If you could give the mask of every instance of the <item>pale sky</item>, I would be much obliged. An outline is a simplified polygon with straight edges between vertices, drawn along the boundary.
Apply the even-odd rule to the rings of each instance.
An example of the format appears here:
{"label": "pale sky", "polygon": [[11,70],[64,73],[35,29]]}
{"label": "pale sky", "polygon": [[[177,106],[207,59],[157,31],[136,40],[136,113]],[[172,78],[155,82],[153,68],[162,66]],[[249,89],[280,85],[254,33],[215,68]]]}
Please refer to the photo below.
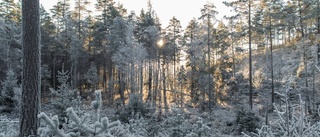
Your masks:
{"label": "pale sky", "polygon": [[[151,0],[152,6],[156,13],[159,17],[161,21],[162,27],[165,28],[168,24],[170,19],[174,16],[180,21],[183,28],[184,29],[187,25],[190,20],[195,17],[196,18],[200,17],[201,14],[200,9],[206,4],[208,0]],[[133,10],[138,15],[139,15],[142,8],[147,9],[147,1],[149,0],[114,0],[116,3],[119,2],[124,5],[124,6],[128,11],[129,12]],[[214,3],[216,7],[216,9],[219,13],[217,17],[217,19],[222,19],[224,15],[230,15],[230,11],[231,9],[226,7],[222,2],[225,1],[230,1],[228,0],[211,0],[210,2]],[[58,0],[40,0],[40,3],[45,7],[48,12],[52,7],[52,6],[56,4]],[[96,0],[88,0],[91,1],[91,2],[92,7],[96,2]],[[73,2],[75,1],[71,0],[71,4],[75,3]],[[95,12],[94,8],[92,11]]]}

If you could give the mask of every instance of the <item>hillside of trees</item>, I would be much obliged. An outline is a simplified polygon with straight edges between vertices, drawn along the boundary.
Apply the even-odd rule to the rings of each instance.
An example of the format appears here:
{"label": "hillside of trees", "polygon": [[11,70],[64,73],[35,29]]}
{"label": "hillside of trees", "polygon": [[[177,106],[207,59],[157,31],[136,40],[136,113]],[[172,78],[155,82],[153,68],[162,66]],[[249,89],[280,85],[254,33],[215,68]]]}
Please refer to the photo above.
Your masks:
{"label": "hillside of trees", "polygon": [[[235,15],[220,20],[216,18],[217,13],[214,1],[209,2],[201,7],[201,16],[192,18],[186,28],[182,28],[179,19],[173,16],[168,26],[162,27],[161,22],[150,0],[147,7],[138,13],[130,12],[120,3],[116,3],[112,0],[60,0],[49,10],[39,7],[39,18],[34,20],[34,30],[26,27],[32,17],[26,12],[29,6],[26,1],[0,0],[0,136],[26,136],[30,135],[70,137],[74,136],[143,137],[152,136],[189,137],[212,136],[265,136],[269,137],[280,136],[318,136],[320,132],[319,90],[320,84],[319,75],[320,43],[320,2],[316,0],[230,0],[223,3],[227,6],[233,8]],[[34,125],[29,127],[25,116],[29,114],[29,106],[31,106]],[[39,90],[34,86],[34,95],[30,95],[29,81],[39,85]],[[40,50],[38,56],[37,47],[31,48],[38,39]],[[31,35],[38,26],[40,31],[35,36]],[[96,11],[90,11],[90,5],[94,5]],[[38,95],[40,104],[36,104]],[[30,58],[37,60],[34,63]]]}

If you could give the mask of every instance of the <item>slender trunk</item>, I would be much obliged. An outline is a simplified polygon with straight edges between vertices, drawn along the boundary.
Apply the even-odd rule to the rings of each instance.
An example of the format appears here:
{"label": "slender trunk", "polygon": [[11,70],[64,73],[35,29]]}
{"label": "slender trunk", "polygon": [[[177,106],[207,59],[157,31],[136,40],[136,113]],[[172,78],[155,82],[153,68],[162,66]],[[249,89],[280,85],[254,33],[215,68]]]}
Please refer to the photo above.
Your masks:
{"label": "slender trunk", "polygon": [[252,109],[253,105],[252,94],[253,94],[252,91],[253,93],[252,89],[253,91],[252,86],[252,56],[251,41],[251,0],[249,0],[249,21],[248,19],[249,27],[249,88],[250,96],[249,94],[250,108]]}
{"label": "slender trunk", "polygon": [[[191,101],[192,99],[195,103],[195,95],[196,97],[195,88],[195,84],[194,79],[195,81],[194,77],[195,77],[194,71],[195,73],[195,66],[192,58],[194,57],[193,53],[194,55],[193,51],[190,53],[191,57],[190,55],[191,61],[191,83],[190,87],[191,93],[190,91],[191,95]],[[191,40],[190,44],[191,42],[191,47],[193,47],[193,32],[191,32],[191,38],[190,36]]]}
{"label": "slender trunk", "polygon": [[144,84],[143,77],[143,59],[140,63],[140,93],[143,98],[143,82]]}
{"label": "slender trunk", "polygon": [[313,101],[312,106],[313,109],[311,110],[315,111],[316,110],[315,107],[316,106],[315,103],[315,66],[314,64],[312,68],[313,74],[313,81],[312,79],[313,84],[311,85],[313,85],[312,92],[312,103]]}
{"label": "slender trunk", "polygon": [[52,83],[53,89],[56,89],[56,55],[54,50],[53,57],[53,64],[52,77]]}
{"label": "slender trunk", "polygon": [[270,39],[270,54],[271,68],[271,81],[272,95],[271,103],[273,104],[274,102],[274,86],[273,71],[273,49],[272,49],[273,47],[272,40],[271,21],[271,16],[269,16],[269,21],[270,33],[269,31],[270,37],[269,35]]}
{"label": "slender trunk", "polygon": [[210,111],[211,110],[212,104],[212,100],[211,85],[210,70],[210,54],[211,56],[210,51],[210,17],[208,13],[208,25],[207,23],[208,27],[207,34],[207,38],[208,54],[208,65],[207,63],[208,67],[208,71],[207,69],[208,73],[208,91],[209,101],[208,106]]}
{"label": "slender trunk", "polygon": [[[167,96],[166,87],[166,81],[165,70],[165,66],[166,60],[165,62],[165,57],[163,57],[163,67],[162,65],[163,73],[162,71],[163,75],[163,98],[165,110],[167,113],[168,111]],[[168,65],[167,66],[168,68]]]}
{"label": "slender trunk", "polygon": [[80,4],[81,0],[78,0],[78,38],[80,41],[81,35],[81,2]]}
{"label": "slender trunk", "polygon": [[109,78],[108,83],[108,91],[109,95],[108,93],[109,97],[108,95],[109,105],[113,105],[113,86],[114,88],[113,80],[113,76],[112,65],[113,67],[111,60],[109,60],[108,73]]}
{"label": "slender trunk", "polygon": [[154,93],[153,97],[154,95],[153,99],[154,97],[153,102],[153,106],[156,106],[157,94],[161,94],[162,93],[158,90],[160,89],[159,86],[159,80],[161,76],[158,76],[162,74],[158,72],[160,72],[160,54],[158,55],[157,64],[157,70],[155,76],[156,74],[156,80],[155,78],[156,82],[155,84],[156,90],[155,88]]}
{"label": "slender trunk", "polygon": [[[233,71],[233,77],[235,77],[235,56],[234,49],[233,36],[233,30],[231,26],[231,38],[232,54],[232,61],[233,65],[232,63]],[[234,23],[230,24],[232,25]]]}
{"label": "slender trunk", "polygon": [[22,77],[22,96],[21,100],[20,123],[19,137],[33,136],[37,136],[37,130],[39,126],[39,122],[37,116],[39,112],[40,108],[41,79],[40,68],[41,59],[40,56],[40,39],[39,16],[39,0],[22,0],[22,34],[23,54]]}
{"label": "slender trunk", "polygon": [[134,65],[135,64],[131,63],[131,67],[130,71],[131,69],[130,83],[131,93],[135,93],[135,84],[134,80],[135,74],[134,75],[135,68],[134,70]]}
{"label": "slender trunk", "polygon": [[176,64],[176,46],[175,42],[176,38],[176,34],[175,30],[176,32],[175,27],[174,25],[173,35],[174,39],[173,41],[174,47],[174,60],[173,73],[173,79],[174,83],[173,83],[175,87],[175,78]]}
{"label": "slender trunk", "polygon": [[77,79],[77,58],[75,58],[73,66],[73,80],[72,89],[74,89],[78,88],[77,85],[78,80]]}
{"label": "slender trunk", "polygon": [[124,105],[125,107],[125,99],[124,92],[125,88],[124,90],[125,83],[124,76],[123,72],[119,72],[119,69],[118,71],[118,80],[119,84],[118,82],[119,86],[119,92],[123,107]]}
{"label": "slender trunk", "polygon": [[302,10],[301,6],[300,1],[298,1],[299,15],[300,26],[301,32],[301,37],[303,38],[305,34],[304,33],[303,19],[302,16]]}
{"label": "slender trunk", "polygon": [[182,80],[180,87],[180,108],[183,108],[183,101],[184,103],[183,98],[184,100],[183,93],[183,82]]}
{"label": "slender trunk", "polygon": [[103,79],[102,84],[103,88],[103,92],[106,93],[106,64],[104,61],[103,66]]}
{"label": "slender trunk", "polygon": [[149,67],[149,71],[148,69],[149,73],[148,86],[148,95],[147,100],[149,100],[150,101],[152,97],[151,93],[152,95],[152,72],[151,59],[149,59],[148,63]]}

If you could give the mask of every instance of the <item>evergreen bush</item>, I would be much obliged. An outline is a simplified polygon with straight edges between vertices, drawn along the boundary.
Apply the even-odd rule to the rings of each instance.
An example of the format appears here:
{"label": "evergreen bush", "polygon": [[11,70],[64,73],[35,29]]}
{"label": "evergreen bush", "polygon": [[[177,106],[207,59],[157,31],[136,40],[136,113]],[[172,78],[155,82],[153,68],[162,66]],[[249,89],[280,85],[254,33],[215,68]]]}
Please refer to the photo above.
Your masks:
{"label": "evergreen bush", "polygon": [[18,109],[20,98],[21,92],[21,88],[17,83],[17,79],[15,74],[13,71],[13,69],[9,69],[7,72],[7,74],[6,78],[2,83],[2,87],[0,97],[0,112],[9,112],[9,113],[16,109]]}
{"label": "evergreen bush", "polygon": [[59,119],[57,115],[51,117],[42,112],[38,116],[43,122],[44,126],[40,127],[38,130],[41,136],[49,136],[72,137],[126,137],[131,136],[129,132],[125,129],[123,127],[119,121],[112,122],[106,117],[101,118],[100,114],[101,104],[102,106],[101,91],[96,89],[95,94],[96,98],[92,103],[92,107],[94,111],[94,117],[87,113],[82,117],[77,114],[72,107],[68,108],[66,111],[69,119],[65,118],[68,122],[64,124],[62,128],[59,128]]}
{"label": "evergreen bush", "polygon": [[259,121],[260,121],[259,117],[256,116],[255,113],[249,110],[243,108],[239,110],[236,115],[236,122],[235,120],[236,130],[238,134],[241,134],[243,132],[247,133],[250,132],[248,133],[254,132],[258,132],[255,130],[259,128]]}
{"label": "evergreen bush", "polygon": [[129,123],[130,119],[131,119],[137,116],[138,117],[142,117],[146,118],[150,117],[149,114],[149,110],[147,104],[142,101],[142,97],[141,94],[131,94],[128,103],[124,109],[120,110],[117,112],[119,120],[126,123]]}

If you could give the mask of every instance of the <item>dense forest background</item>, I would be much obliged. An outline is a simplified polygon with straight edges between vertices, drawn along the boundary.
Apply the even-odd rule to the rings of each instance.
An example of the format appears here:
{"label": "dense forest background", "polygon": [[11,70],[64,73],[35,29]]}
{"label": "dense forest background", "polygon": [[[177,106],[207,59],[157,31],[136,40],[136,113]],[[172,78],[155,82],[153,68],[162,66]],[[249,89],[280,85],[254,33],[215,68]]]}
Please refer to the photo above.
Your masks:
{"label": "dense forest background", "polygon": [[[89,108],[91,101],[97,103],[95,109],[111,109],[113,117],[124,123],[130,123],[134,117],[153,119],[158,122],[170,119],[174,112],[196,114],[204,119],[216,114],[211,114],[220,111],[233,113],[226,116],[235,117],[237,122],[232,122],[233,117],[224,121],[226,125],[231,126],[235,123],[244,125],[241,118],[250,115],[259,115],[256,119],[265,119],[266,126],[271,119],[276,119],[276,114],[273,110],[285,111],[287,123],[283,125],[288,132],[282,133],[289,136],[295,134],[289,124],[297,109],[293,109],[296,102],[300,106],[298,115],[303,111],[303,116],[312,116],[318,118],[317,79],[319,57],[320,9],[320,2],[316,0],[264,0],[228,1],[223,4],[233,8],[235,15],[221,19],[216,18],[217,12],[214,3],[209,2],[201,8],[201,16],[191,20],[185,29],[181,27],[179,19],[173,16],[168,25],[162,28],[161,23],[153,7],[152,2],[148,0],[148,6],[139,13],[130,12],[120,3],[116,3],[112,0],[99,0],[95,1],[81,0],[60,0],[48,11],[40,6],[41,60],[41,111],[50,112],[56,114],[60,117],[65,117],[73,111],[67,108],[77,106],[79,112]],[[0,79],[1,83],[0,110],[3,114],[18,112],[21,94],[22,62],[22,24],[21,3],[13,0],[0,0]],[[172,132],[156,131],[154,127],[143,133],[149,136],[175,136],[177,131],[171,128]],[[232,135],[238,135],[242,132],[254,132],[262,126],[244,127],[237,125]],[[200,133],[206,128],[211,129],[213,124],[206,123],[204,129],[194,132],[190,136]],[[307,128],[302,126],[297,129],[297,134],[302,135]],[[201,136],[217,136],[211,132],[207,131]],[[182,131],[178,134],[185,137],[190,130]],[[94,5],[96,11],[91,11],[88,5]],[[276,106],[285,107],[278,110]],[[200,120],[201,125],[207,121]],[[59,122],[67,122],[60,118]],[[227,129],[224,134],[230,134]],[[71,8],[70,3],[76,5]],[[270,112],[271,118],[267,120]],[[179,118],[180,114],[174,117]]]}

